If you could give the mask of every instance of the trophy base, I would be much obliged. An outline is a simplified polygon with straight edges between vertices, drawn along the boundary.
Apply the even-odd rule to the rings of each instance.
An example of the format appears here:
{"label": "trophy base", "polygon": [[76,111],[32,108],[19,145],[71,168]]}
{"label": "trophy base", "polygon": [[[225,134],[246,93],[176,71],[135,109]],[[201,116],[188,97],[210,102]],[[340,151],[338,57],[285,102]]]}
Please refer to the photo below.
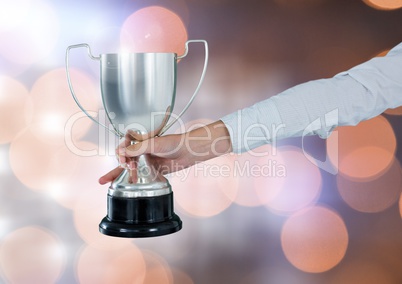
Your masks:
{"label": "trophy base", "polygon": [[182,227],[182,222],[178,216],[173,211],[173,192],[165,195],[150,197],[125,198],[108,195],[108,215],[103,219],[99,225],[99,231],[103,234],[116,237],[133,238],[155,237],[170,234],[179,231]]}

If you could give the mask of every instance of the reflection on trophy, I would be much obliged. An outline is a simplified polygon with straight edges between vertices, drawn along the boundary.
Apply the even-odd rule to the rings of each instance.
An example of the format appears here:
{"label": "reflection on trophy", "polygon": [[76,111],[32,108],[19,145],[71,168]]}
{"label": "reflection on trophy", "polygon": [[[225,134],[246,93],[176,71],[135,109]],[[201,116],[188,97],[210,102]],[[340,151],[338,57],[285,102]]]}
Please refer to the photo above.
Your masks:
{"label": "reflection on trophy", "polygon": [[[81,44],[69,46],[66,52],[66,69],[68,82],[71,93],[75,101],[82,111],[91,119],[115,134],[120,138],[124,138],[124,130],[131,129],[137,133],[139,137],[149,138],[161,135],[181,117],[191,104],[198,92],[206,72],[208,57],[208,46],[205,40],[190,40],[185,43],[185,53],[180,56],[174,53],[149,53],[103,54],[94,57],[88,44]],[[173,194],[171,186],[166,178],[158,172],[156,167],[150,163],[150,157],[148,153],[133,159],[136,166],[132,169],[125,166],[122,173],[111,184],[108,190],[107,201],[107,215],[99,225],[100,232],[106,235],[131,238],[161,236],[179,231],[182,227],[182,223],[179,217],[174,213],[173,202]],[[83,108],[76,97],[72,84],[69,72],[69,53],[71,49],[85,47],[91,59],[100,61],[101,94],[104,107],[112,128],[100,123]],[[176,93],[176,87],[177,61],[188,54],[188,44],[193,42],[200,42],[205,44],[205,62],[200,80],[190,100],[178,116],[173,118],[172,114]]]}

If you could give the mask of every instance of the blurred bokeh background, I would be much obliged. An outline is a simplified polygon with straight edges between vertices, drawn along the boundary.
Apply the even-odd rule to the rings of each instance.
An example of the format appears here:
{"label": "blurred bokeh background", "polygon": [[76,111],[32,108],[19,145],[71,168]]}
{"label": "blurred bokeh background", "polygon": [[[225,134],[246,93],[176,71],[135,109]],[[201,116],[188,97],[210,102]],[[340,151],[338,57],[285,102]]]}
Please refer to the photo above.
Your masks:
{"label": "blurred bokeh background", "polygon": [[[67,46],[84,42],[90,44],[95,55],[122,51],[157,51],[182,53],[186,39],[205,39],[209,42],[210,60],[206,77],[199,96],[184,117],[185,125],[172,127],[170,133],[214,121],[226,114],[260,101],[302,82],[329,77],[385,52],[402,41],[402,0],[273,0],[261,1],[217,0],[213,1],[167,0],[68,1],[54,0],[0,0],[0,283],[266,283],[402,283],[402,223],[401,170],[402,110],[394,109],[355,127],[339,127],[328,140],[312,137],[286,139],[274,146],[264,146],[251,153],[224,156],[170,177],[175,194],[175,210],[185,224],[180,232],[164,237],[131,240],[107,237],[98,233],[98,224],[106,213],[107,185],[101,187],[97,182],[99,177],[117,165],[114,154],[116,140],[81,114],[70,95],[65,74],[65,53]],[[93,115],[104,121],[99,86],[99,62],[90,60],[84,49],[71,51],[71,75],[80,101]],[[203,47],[193,44],[187,57],[179,62],[176,110],[180,110],[190,97],[200,75],[204,58]],[[337,165],[338,174],[332,175],[323,165]]]}

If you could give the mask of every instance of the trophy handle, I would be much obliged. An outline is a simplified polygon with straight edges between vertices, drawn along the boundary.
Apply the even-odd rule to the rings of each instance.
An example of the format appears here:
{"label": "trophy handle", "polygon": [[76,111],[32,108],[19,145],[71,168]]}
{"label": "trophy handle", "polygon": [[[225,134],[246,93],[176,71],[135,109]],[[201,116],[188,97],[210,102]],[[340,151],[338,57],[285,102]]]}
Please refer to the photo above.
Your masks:
{"label": "trophy handle", "polygon": [[83,44],[72,45],[67,47],[65,60],[67,79],[68,83],[71,94],[74,100],[80,109],[94,122],[103,127],[112,133],[116,135],[121,138],[125,136],[123,135],[122,137],[122,134],[113,129],[111,129],[97,120],[86,111],[80,103],[77,97],[76,97],[74,89],[72,85],[69,69],[69,53],[71,49],[76,48],[86,47],[87,49],[88,55],[91,59],[96,60],[100,60],[100,57],[93,56],[91,49],[89,45],[85,43],[81,43]]}
{"label": "trophy handle", "polygon": [[187,56],[188,52],[188,44],[191,43],[197,42],[202,43],[204,43],[205,49],[205,58],[203,70],[198,84],[192,96],[187,104],[183,109],[178,116],[177,116],[169,123],[164,127],[158,135],[159,136],[160,136],[166,131],[185,113],[192,103],[197,95],[204,79],[208,63],[209,52],[208,51],[208,43],[204,40],[190,40],[185,43],[185,51],[183,55],[179,56],[177,56],[177,59],[181,59]]}

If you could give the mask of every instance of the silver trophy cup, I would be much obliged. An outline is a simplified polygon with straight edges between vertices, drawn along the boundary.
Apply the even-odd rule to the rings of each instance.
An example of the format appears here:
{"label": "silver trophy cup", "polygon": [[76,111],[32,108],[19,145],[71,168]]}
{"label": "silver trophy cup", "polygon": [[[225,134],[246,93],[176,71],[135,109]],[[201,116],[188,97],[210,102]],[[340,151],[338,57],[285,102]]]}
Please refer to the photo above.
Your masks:
{"label": "silver trophy cup", "polygon": [[[120,138],[124,137],[126,130],[130,129],[136,132],[140,140],[146,139],[161,135],[181,117],[192,103],[199,90],[205,75],[208,61],[208,46],[205,40],[190,40],[185,43],[185,53],[180,56],[174,53],[149,53],[103,54],[94,57],[88,44],[81,44],[69,46],[66,52],[66,69],[68,84],[73,98],[81,110],[91,119],[115,134]],[[182,222],[173,209],[173,192],[168,181],[151,162],[149,154],[145,154],[134,158],[135,169],[125,167],[122,173],[111,184],[108,191],[107,202],[108,206],[107,215],[99,225],[100,232],[109,236],[126,237],[148,237],[165,235],[176,232],[182,228]],[[100,61],[101,95],[106,114],[112,128],[100,123],[85,110],[78,100],[71,82],[69,70],[69,54],[71,49],[85,47],[91,59]],[[172,116],[176,94],[177,61],[188,54],[188,43],[201,42],[205,47],[205,60],[203,70],[198,84],[189,102],[177,116]]]}

